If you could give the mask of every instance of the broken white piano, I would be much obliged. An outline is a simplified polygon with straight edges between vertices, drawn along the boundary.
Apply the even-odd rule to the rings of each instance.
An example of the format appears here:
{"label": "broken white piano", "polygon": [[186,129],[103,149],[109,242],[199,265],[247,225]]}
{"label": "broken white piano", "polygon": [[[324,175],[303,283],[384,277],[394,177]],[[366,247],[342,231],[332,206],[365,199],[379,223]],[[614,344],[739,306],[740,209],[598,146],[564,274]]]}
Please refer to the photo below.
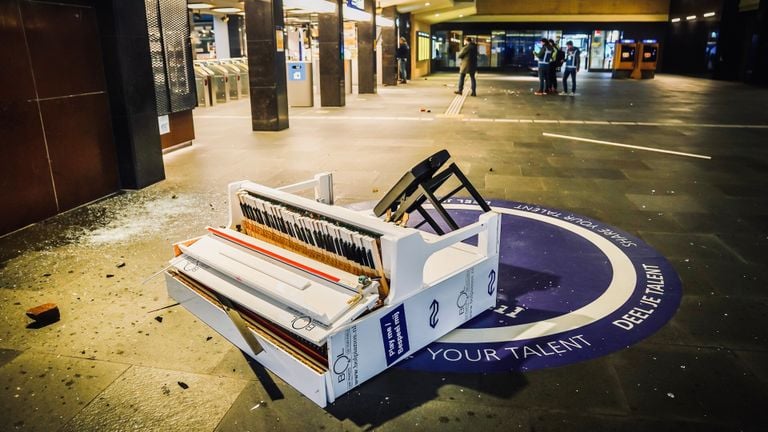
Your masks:
{"label": "broken white piano", "polygon": [[[246,180],[229,184],[229,222],[226,228],[208,228],[204,236],[175,244],[172,262],[165,274],[169,295],[228,340],[322,407],[346,392],[432,342],[495,304],[500,227],[500,216],[493,212],[482,213],[476,222],[441,236],[385,222],[370,214],[332,205],[332,175],[319,173],[313,180],[275,190]],[[315,200],[292,193],[314,188]],[[477,246],[461,242],[477,235]]]}

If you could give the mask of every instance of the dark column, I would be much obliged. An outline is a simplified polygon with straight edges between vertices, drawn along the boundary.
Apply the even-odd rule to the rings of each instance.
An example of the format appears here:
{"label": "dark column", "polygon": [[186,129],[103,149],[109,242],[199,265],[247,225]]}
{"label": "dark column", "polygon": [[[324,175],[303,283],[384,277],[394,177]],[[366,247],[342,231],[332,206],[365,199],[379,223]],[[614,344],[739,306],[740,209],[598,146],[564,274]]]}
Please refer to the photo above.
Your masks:
{"label": "dark column", "polygon": [[[397,85],[397,62],[396,58],[397,40],[396,27],[382,27],[381,31],[382,57],[382,81],[385,86],[390,85]],[[394,22],[396,18],[396,7],[393,6],[382,9],[382,17],[390,19]]]}
{"label": "dark column", "polygon": [[282,0],[245,0],[246,38],[249,72],[252,125],[253,131],[276,131],[285,129],[289,126],[283,27],[284,23]]}
{"label": "dark column", "polygon": [[230,57],[243,57],[243,49],[242,42],[241,25],[243,17],[236,15],[228,15],[228,19],[227,23],[228,29],[228,34]]}
{"label": "dark column", "polygon": [[345,105],[345,84],[343,50],[343,23],[342,0],[336,0],[336,13],[322,13],[318,14],[319,28],[319,57],[320,79],[321,106],[335,106],[339,107]]}
{"label": "dark column", "polygon": [[358,36],[358,94],[371,93],[376,93],[377,76],[376,75],[376,53],[375,49],[376,27],[376,15],[374,1],[368,1],[364,3],[365,11],[371,14],[371,20],[367,22],[357,22]]}
{"label": "dark column", "polygon": [[756,80],[755,83],[765,86],[768,86],[768,7],[768,1],[761,1],[759,7],[757,27],[759,29],[760,33],[758,37],[758,44],[756,56],[757,62],[754,75]]}
{"label": "dark column", "polygon": [[102,42],[103,58],[108,90],[115,145],[117,150],[121,187],[130,189],[143,188],[165,178],[158,123],[153,74],[150,54],[145,4],[141,1],[108,0],[97,2],[97,10]]}

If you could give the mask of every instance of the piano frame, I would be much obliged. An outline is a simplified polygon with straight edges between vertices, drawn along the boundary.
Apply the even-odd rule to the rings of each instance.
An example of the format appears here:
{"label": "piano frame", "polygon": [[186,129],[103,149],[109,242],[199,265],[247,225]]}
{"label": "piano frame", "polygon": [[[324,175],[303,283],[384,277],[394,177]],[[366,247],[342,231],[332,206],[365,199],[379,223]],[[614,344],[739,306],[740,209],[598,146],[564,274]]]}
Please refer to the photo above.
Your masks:
{"label": "piano frame", "polygon": [[[387,297],[357,316],[328,328],[323,338],[326,360],[307,360],[292,338],[301,339],[318,330],[309,317],[296,313],[290,325],[270,323],[259,317],[260,311],[247,309],[243,304],[250,304],[247,290],[236,291],[233,281],[218,273],[220,284],[212,274],[204,286],[173,270],[165,271],[168,294],[202,321],[321,407],[436,340],[496,304],[501,216],[492,211],[481,214],[476,222],[441,236],[384,222],[374,216],[371,211],[361,212],[333,205],[332,174],[323,172],[311,180],[276,189],[246,181],[231,183],[228,188],[230,206],[228,226],[224,230],[234,236],[247,236],[235,230],[242,222],[243,214],[237,198],[237,192],[243,190],[298,208],[303,208],[330,219],[380,235],[381,258],[390,289]],[[175,261],[181,258],[183,248],[195,244],[197,238],[174,244]],[[314,188],[314,200],[292,193]],[[461,242],[476,235],[477,247]],[[237,304],[239,320],[233,316],[232,306]]]}

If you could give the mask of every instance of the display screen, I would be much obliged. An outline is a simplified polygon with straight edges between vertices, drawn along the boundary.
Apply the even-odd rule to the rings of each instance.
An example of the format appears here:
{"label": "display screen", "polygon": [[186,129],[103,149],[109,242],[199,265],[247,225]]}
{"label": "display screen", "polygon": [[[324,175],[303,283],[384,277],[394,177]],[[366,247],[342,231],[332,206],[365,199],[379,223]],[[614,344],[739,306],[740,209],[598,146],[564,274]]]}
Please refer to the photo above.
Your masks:
{"label": "display screen", "polygon": [[626,44],[621,44],[621,62],[634,62],[635,58],[635,52],[636,50],[634,45]]}
{"label": "display screen", "polygon": [[658,46],[656,45],[643,45],[642,62],[656,62],[657,58]]}

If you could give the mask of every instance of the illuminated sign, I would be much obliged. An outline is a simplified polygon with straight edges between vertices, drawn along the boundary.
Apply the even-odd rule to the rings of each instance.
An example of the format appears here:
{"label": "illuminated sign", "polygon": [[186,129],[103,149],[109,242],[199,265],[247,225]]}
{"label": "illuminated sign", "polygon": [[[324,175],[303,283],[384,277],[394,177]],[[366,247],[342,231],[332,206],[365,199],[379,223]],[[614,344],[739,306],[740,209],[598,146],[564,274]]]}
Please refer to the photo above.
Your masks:
{"label": "illuminated sign", "polygon": [[423,61],[431,59],[431,38],[429,34],[424,32],[417,32],[417,61]]}

